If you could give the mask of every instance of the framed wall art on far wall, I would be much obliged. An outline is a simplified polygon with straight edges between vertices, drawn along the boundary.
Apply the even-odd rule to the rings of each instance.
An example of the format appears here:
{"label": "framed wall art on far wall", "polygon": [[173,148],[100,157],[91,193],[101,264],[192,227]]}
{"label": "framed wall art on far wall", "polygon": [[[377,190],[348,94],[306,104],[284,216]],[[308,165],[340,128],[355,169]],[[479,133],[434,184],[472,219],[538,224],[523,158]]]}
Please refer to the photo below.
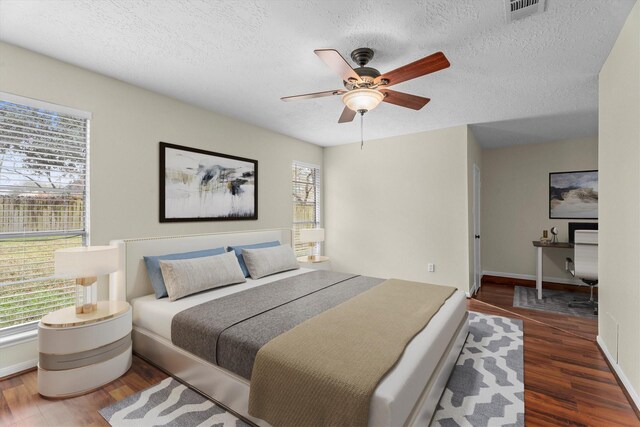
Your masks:
{"label": "framed wall art on far wall", "polygon": [[549,219],[598,219],[598,170],[589,170],[587,171],[557,172],[549,173]]}
{"label": "framed wall art on far wall", "polygon": [[162,142],[160,142],[160,159],[159,166],[160,188],[159,222],[215,221],[234,220],[258,220],[258,162],[255,160]]}

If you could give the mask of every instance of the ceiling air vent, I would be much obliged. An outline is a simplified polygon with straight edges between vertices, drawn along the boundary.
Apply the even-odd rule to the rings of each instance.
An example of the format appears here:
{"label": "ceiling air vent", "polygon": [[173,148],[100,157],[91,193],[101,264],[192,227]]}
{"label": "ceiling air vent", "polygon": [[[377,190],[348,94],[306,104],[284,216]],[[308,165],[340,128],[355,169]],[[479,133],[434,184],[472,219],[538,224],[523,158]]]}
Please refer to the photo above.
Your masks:
{"label": "ceiling air vent", "polygon": [[545,11],[546,0],[505,0],[507,21],[510,22],[528,17],[534,15],[539,14]]}

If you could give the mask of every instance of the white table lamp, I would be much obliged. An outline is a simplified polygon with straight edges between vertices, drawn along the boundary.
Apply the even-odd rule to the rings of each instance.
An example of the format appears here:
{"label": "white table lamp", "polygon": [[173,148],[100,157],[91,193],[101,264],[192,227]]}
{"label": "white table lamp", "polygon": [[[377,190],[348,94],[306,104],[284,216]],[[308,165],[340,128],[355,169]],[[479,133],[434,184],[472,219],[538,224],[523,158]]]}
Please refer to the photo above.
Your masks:
{"label": "white table lamp", "polygon": [[80,314],[91,313],[97,309],[97,276],[114,272],[118,269],[118,248],[114,246],[91,246],[87,247],[76,247],[56,250],[54,254],[55,276],[59,278],[76,279],[76,314]]}
{"label": "white table lamp", "polygon": [[310,248],[310,252],[309,259],[314,260],[318,255],[314,255],[313,250],[314,244],[325,240],[325,232],[323,228],[316,228],[312,229],[300,229],[299,239],[301,243],[309,243]]}

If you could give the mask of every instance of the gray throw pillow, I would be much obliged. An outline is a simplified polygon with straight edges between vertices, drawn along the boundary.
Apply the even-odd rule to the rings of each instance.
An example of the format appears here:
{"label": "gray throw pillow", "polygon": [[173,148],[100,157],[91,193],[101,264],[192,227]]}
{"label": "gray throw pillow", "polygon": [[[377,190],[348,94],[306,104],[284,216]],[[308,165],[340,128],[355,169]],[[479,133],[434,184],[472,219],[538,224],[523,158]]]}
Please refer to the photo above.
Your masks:
{"label": "gray throw pillow", "polygon": [[243,249],[242,254],[246,265],[252,279],[257,279],[269,275],[281,272],[300,268],[293,250],[290,246],[285,245],[259,249]]}
{"label": "gray throw pillow", "polygon": [[160,267],[167,290],[168,296],[171,301],[202,291],[232,284],[247,282],[238,263],[235,253],[228,252],[221,255],[179,260],[159,260]]}

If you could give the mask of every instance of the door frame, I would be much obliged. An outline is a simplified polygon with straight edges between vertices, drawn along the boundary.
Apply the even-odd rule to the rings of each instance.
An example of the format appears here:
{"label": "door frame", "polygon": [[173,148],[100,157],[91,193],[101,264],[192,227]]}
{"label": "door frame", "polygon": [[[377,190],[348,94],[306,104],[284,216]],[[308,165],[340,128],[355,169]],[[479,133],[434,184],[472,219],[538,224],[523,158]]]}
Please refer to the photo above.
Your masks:
{"label": "door frame", "polygon": [[477,164],[474,163],[473,172],[473,244],[473,254],[474,258],[473,267],[473,281],[472,294],[475,294],[481,287],[482,272],[481,265],[481,238],[476,238],[476,236],[481,236],[481,182],[480,169]]}

